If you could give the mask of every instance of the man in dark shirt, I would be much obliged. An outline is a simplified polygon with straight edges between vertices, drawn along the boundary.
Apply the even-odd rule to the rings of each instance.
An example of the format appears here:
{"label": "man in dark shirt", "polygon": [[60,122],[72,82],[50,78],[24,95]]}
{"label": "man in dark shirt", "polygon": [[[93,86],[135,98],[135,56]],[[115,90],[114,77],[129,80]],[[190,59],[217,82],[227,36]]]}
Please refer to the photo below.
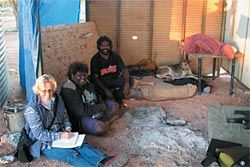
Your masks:
{"label": "man in dark shirt", "polygon": [[123,101],[125,98],[129,93],[130,86],[129,83],[129,75],[128,71],[125,67],[125,65],[120,55],[113,51],[112,50],[113,44],[112,46],[112,41],[106,36],[101,36],[97,41],[97,46],[98,52],[92,57],[91,62],[91,77],[96,87],[98,92],[101,94],[104,99],[115,99],[120,105],[121,106],[123,105]]}
{"label": "man in dark shirt", "polygon": [[119,109],[119,105],[113,100],[108,99],[104,101],[102,99],[96,92],[93,84],[89,81],[88,76],[88,69],[87,65],[79,62],[75,62],[70,65],[68,72],[68,78],[62,85],[60,94],[62,97],[69,116],[70,121],[72,124],[72,130],[82,133],[90,134],[99,136],[107,133],[109,124],[112,119],[116,116],[120,116],[121,114]]}

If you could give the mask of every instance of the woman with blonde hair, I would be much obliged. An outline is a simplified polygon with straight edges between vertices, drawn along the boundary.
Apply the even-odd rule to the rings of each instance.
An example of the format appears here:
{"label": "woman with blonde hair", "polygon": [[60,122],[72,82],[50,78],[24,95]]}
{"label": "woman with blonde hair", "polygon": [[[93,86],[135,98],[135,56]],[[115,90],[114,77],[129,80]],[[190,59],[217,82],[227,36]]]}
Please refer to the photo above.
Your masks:
{"label": "woman with blonde hair", "polygon": [[77,167],[88,166],[120,166],[124,165],[127,161],[127,154],[122,154],[118,156],[110,157],[107,156],[103,153],[87,144],[88,143],[83,143],[80,147],[72,148],[56,148],[52,147],[52,141],[59,139],[68,139],[72,136],[71,129],[71,125],[69,121],[68,116],[61,98],[56,92],[57,84],[54,78],[50,75],[44,75],[40,76],[37,80],[33,88],[35,95],[27,105],[24,114],[26,121],[25,128],[29,137],[34,143],[29,149],[32,156],[38,158],[41,156],[51,159],[63,161]]}

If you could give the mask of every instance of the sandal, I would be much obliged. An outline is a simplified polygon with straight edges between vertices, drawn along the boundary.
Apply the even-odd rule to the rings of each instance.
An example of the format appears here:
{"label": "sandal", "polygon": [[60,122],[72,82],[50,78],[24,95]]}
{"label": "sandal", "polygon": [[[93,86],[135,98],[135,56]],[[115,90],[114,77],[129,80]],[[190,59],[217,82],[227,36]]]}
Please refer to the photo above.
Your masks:
{"label": "sandal", "polygon": [[128,104],[127,104],[122,101],[123,102],[119,102],[119,108],[122,109],[123,108],[128,109],[129,108]]}
{"label": "sandal", "polygon": [[104,167],[121,167],[125,165],[127,163],[128,159],[128,155],[127,153],[123,153],[117,156],[115,156],[110,159],[104,163]]}

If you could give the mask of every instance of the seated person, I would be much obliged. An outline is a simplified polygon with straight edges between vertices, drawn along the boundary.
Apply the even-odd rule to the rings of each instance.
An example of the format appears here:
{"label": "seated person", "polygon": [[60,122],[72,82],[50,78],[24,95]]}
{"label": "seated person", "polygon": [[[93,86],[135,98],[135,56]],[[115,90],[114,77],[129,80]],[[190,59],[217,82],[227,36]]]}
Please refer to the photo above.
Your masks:
{"label": "seated person", "polygon": [[79,131],[77,132],[88,134],[100,136],[106,134],[108,131],[109,124],[114,116],[120,116],[121,114],[119,109],[119,105],[115,101],[108,99],[106,101],[102,101],[101,97],[96,93],[93,85],[88,79],[88,69],[87,65],[79,62],[75,62],[70,65],[68,72],[68,78],[62,85],[60,93],[64,101],[69,117],[70,121],[72,124],[73,131]]}
{"label": "seated person", "polygon": [[34,143],[29,149],[32,156],[38,158],[42,156],[49,159],[58,160],[72,165],[76,167],[89,166],[108,166],[116,165],[121,166],[125,164],[127,160],[127,154],[122,154],[116,157],[108,157],[103,153],[87,144],[88,143],[83,143],[80,147],[72,148],[55,148],[51,146],[53,141],[59,139],[68,139],[72,136],[71,129],[71,125],[68,119],[68,116],[66,111],[62,100],[59,95],[55,93],[57,87],[57,83],[53,77],[49,75],[42,75],[37,79],[35,84],[33,88],[35,95],[28,104],[24,112],[25,119],[26,121],[25,128],[30,139],[34,141]]}
{"label": "seated person", "polygon": [[97,41],[97,46],[98,52],[92,57],[91,62],[91,77],[96,87],[98,92],[101,94],[104,99],[112,99],[114,98],[122,107],[123,101],[125,98],[129,93],[130,86],[129,83],[129,75],[128,71],[125,67],[125,65],[120,55],[119,56],[116,52],[112,51],[112,41],[106,36],[101,36]]}

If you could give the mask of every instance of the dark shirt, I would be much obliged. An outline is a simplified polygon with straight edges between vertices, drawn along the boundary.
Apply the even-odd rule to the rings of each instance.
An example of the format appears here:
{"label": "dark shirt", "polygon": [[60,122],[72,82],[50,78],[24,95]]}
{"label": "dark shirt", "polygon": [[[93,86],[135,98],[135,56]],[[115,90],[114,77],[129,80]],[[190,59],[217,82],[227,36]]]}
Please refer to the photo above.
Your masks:
{"label": "dark shirt", "polygon": [[79,86],[69,79],[67,81],[62,84],[61,90],[60,94],[63,99],[66,108],[69,116],[70,122],[72,123],[72,127],[73,131],[78,131],[80,130],[79,123],[83,117],[91,117],[100,111],[100,109],[98,105],[101,101],[100,97],[97,95],[92,84],[88,82],[83,86],[81,87]]}
{"label": "dark shirt", "polygon": [[109,56],[107,60],[101,57],[100,53],[98,52],[92,57],[91,62],[91,75],[98,75],[98,78],[102,81],[107,81],[111,79],[112,80],[118,77],[121,72],[125,69],[125,65],[121,57],[116,52],[112,51],[111,51]]}

